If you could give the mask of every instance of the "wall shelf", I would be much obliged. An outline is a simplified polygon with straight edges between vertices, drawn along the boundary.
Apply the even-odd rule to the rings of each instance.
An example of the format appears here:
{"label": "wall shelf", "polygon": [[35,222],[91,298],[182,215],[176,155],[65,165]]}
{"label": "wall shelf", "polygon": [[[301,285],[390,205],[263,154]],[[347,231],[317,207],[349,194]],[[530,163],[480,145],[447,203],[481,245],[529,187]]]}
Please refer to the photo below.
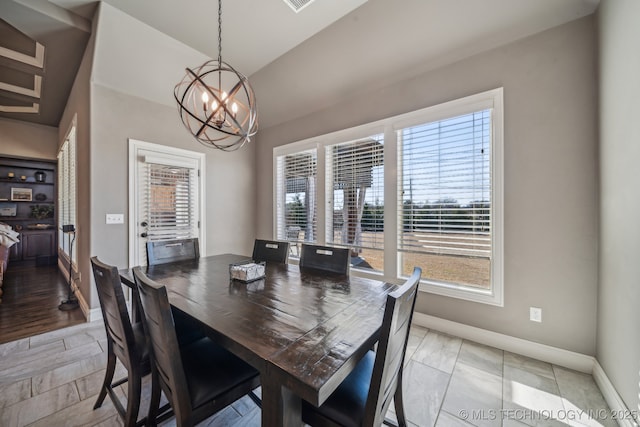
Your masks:
{"label": "wall shelf", "polygon": [[[57,260],[57,207],[55,202],[57,195],[56,181],[57,177],[57,163],[54,161],[4,157],[0,157],[0,199],[0,203],[16,204],[16,216],[0,216],[0,222],[4,222],[20,233],[20,241],[10,248],[10,263],[17,262],[37,261],[40,259]],[[37,218],[32,216],[32,206],[53,206],[53,216],[45,218]],[[12,190],[16,188],[30,189],[32,200],[11,200]],[[36,196],[46,198],[43,200],[36,200]],[[36,228],[36,224],[45,224]],[[44,181],[37,181],[36,176]],[[15,175],[10,179],[9,174]],[[20,178],[24,176],[24,181]]]}

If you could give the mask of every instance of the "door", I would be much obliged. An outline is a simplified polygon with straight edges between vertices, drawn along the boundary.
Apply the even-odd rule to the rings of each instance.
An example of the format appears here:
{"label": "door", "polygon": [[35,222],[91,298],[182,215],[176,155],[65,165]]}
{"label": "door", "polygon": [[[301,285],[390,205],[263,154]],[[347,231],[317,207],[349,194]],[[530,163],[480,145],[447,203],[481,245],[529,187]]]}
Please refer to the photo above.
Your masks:
{"label": "door", "polygon": [[200,243],[200,252],[205,254],[204,241],[204,224],[202,210],[204,195],[202,190],[204,154],[130,139],[129,143],[130,167],[129,181],[130,231],[129,260],[130,266],[143,265],[147,263],[146,242],[187,238],[198,238]]}

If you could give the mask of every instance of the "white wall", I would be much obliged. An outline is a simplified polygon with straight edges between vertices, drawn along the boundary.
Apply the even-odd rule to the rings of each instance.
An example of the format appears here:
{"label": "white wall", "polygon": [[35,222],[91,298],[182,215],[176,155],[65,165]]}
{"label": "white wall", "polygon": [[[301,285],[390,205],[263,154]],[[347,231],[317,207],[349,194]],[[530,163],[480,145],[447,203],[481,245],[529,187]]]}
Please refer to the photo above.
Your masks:
{"label": "white wall", "polygon": [[640,27],[637,22],[640,15],[640,3],[636,0],[603,0],[599,11],[600,45],[600,252],[600,268],[598,304],[597,359],[630,410],[640,411],[639,383],[640,367],[640,336],[637,331],[640,321],[640,227],[638,220],[640,209],[640,128],[637,121],[640,116],[640,56],[637,51],[640,44]]}
{"label": "white wall", "polygon": [[57,128],[26,122],[0,118],[0,155],[8,156],[44,159],[56,159],[57,155],[57,136],[58,132]]}
{"label": "white wall", "polygon": [[[272,150],[277,146],[425,107],[497,87],[504,87],[505,115],[505,306],[501,308],[423,293],[419,297],[416,308],[420,312],[493,331],[590,355],[595,355],[596,335],[597,257],[597,109],[596,44],[594,19],[590,16],[398,83],[351,98],[334,106],[299,119],[259,131],[256,144],[257,188],[257,237],[273,237]],[[306,42],[300,48],[275,61],[255,76],[255,81],[270,85],[273,91],[287,94],[287,76],[296,74],[297,52],[305,52]],[[347,40],[350,36],[348,27],[332,26],[309,41],[317,49],[331,49],[336,40]],[[528,321],[530,305],[543,308],[543,322],[539,324]],[[259,99],[261,109],[269,109],[269,99]],[[270,74],[268,82],[260,77],[261,72]],[[352,60],[358,61],[357,48]],[[313,76],[309,76],[309,84],[314,84]],[[358,49],[372,49],[367,44]],[[354,74],[354,79],[367,77]]]}

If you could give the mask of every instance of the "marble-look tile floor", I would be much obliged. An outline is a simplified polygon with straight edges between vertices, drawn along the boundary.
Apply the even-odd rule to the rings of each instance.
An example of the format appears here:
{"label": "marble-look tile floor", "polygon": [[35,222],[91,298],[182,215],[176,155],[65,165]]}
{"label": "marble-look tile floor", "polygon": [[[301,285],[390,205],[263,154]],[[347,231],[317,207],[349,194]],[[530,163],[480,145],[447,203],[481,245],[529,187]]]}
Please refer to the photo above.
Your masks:
{"label": "marble-look tile floor", "polygon": [[[422,427],[516,427],[558,425],[616,426],[616,422],[606,417],[609,409],[592,376],[441,333],[414,326],[411,331],[404,374],[405,408],[410,425]],[[92,409],[103,378],[106,361],[106,344],[104,326],[100,320],[0,345],[0,427],[29,426],[122,426],[121,421],[108,397],[100,409]],[[261,410],[246,396],[199,425],[206,426],[260,426]],[[141,414],[146,413],[150,384],[145,381]],[[162,425],[173,426],[176,422],[171,418]],[[119,392],[125,400],[125,390],[121,386]],[[117,378],[126,373],[121,366]],[[394,418],[393,409],[387,416]]]}

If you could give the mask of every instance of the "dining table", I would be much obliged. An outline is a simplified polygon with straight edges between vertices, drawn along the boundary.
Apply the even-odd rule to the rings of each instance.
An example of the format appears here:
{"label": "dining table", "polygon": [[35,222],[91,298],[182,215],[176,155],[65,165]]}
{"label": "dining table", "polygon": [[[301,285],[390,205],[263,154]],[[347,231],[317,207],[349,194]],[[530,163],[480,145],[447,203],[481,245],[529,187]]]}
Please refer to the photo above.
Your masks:
{"label": "dining table", "polygon": [[[316,406],[321,405],[350,373],[359,361],[375,344],[379,336],[387,295],[397,287],[384,281],[353,276],[337,275],[317,270],[302,270],[295,264],[266,263],[264,278],[248,282],[231,279],[229,266],[250,262],[250,257],[236,254],[222,254],[195,259],[143,267],[148,277],[166,287],[170,304],[199,322],[210,338],[253,366],[261,373],[262,426],[302,426],[301,398]],[[122,269],[120,275],[123,283],[136,289],[131,269]]]}

